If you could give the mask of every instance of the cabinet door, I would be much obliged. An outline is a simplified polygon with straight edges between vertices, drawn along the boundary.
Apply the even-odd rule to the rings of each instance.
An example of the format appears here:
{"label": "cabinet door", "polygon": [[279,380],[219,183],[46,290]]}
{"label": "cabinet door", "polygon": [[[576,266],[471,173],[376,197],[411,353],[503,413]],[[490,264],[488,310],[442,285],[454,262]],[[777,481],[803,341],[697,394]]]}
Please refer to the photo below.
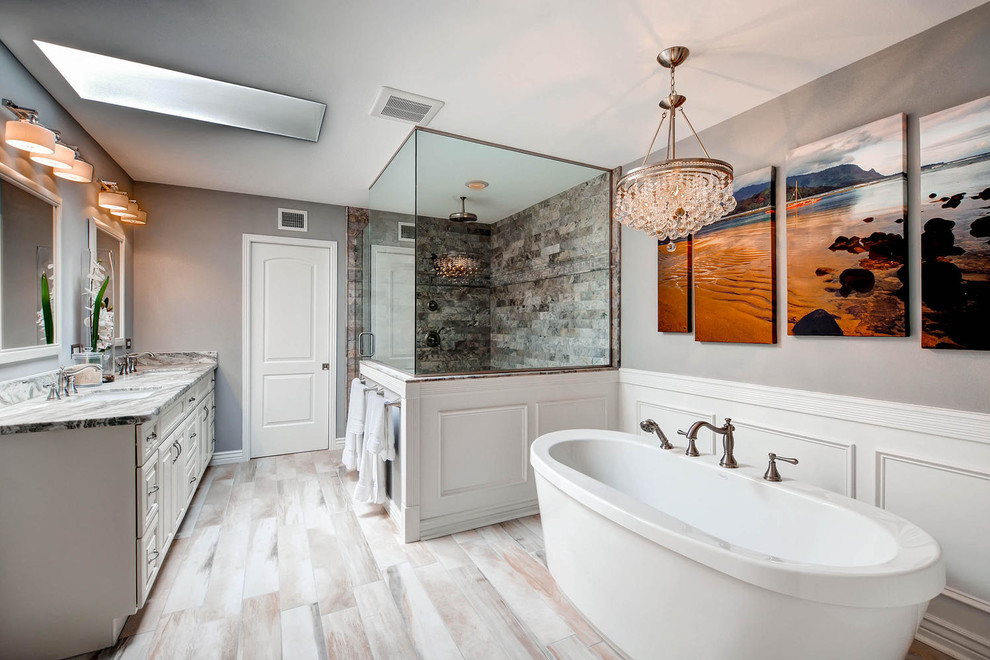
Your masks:
{"label": "cabinet door", "polygon": [[204,472],[208,465],[212,455],[212,442],[210,436],[210,398],[208,395],[204,400],[201,406],[199,407],[197,423],[199,427],[199,435],[198,439],[200,450],[200,475]]}
{"label": "cabinet door", "polygon": [[208,451],[209,460],[211,460],[215,451],[216,438],[215,437],[215,415],[216,413],[215,392],[211,389],[208,399],[209,412],[207,425]]}
{"label": "cabinet door", "polygon": [[172,506],[171,515],[173,532],[178,530],[186,510],[188,489],[186,485],[185,468],[185,460],[188,449],[188,424],[182,423],[173,433],[174,439],[177,449],[175,459],[172,465],[171,483],[172,487],[171,498]]}
{"label": "cabinet door", "polygon": [[199,445],[200,427],[198,420],[198,408],[192,412],[184,423],[186,443],[182,457],[183,471],[184,505],[187,505],[193,494],[200,474],[199,467],[201,462],[201,458]]}
{"label": "cabinet door", "polygon": [[159,501],[159,544],[163,550],[168,546],[176,530],[175,524],[174,505],[175,476],[178,450],[175,441],[176,434],[172,433],[160,446],[158,455]]}

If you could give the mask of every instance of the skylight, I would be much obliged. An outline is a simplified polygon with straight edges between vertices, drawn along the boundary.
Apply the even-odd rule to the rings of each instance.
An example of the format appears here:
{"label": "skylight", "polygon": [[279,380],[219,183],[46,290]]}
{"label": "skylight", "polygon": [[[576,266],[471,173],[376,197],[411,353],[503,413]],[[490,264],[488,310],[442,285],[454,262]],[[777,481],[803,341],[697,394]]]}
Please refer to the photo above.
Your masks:
{"label": "skylight", "polygon": [[188,74],[36,40],[35,42],[81,98],[131,108],[317,142],[326,108],[325,104],[258,89]]}

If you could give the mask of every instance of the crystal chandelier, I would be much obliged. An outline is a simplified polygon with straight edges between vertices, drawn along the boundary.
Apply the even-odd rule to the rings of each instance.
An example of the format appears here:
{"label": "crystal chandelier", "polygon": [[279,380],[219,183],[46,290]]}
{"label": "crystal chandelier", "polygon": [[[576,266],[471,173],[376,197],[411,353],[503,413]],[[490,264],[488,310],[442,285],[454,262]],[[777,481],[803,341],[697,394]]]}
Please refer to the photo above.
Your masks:
{"label": "crystal chandelier", "polygon": [[460,278],[476,276],[480,274],[481,268],[479,261],[474,255],[466,252],[450,252],[441,255],[431,254],[434,268],[437,274],[442,277],[455,279]]}
{"label": "crystal chandelier", "polygon": [[[657,57],[659,64],[670,69],[670,94],[658,103],[663,110],[660,122],[640,167],[631,170],[620,179],[617,185],[616,218],[624,225],[670,241],[685,237],[714,222],[733,210],[736,204],[733,194],[733,168],[728,162],[711,159],[684,111],[685,96],[675,93],[675,68],[687,59],[689,51],[686,47],[677,46],[663,50]],[[678,113],[684,118],[705,154],[705,158],[676,158],[676,120]],[[667,160],[647,166],[647,161],[668,113]]]}

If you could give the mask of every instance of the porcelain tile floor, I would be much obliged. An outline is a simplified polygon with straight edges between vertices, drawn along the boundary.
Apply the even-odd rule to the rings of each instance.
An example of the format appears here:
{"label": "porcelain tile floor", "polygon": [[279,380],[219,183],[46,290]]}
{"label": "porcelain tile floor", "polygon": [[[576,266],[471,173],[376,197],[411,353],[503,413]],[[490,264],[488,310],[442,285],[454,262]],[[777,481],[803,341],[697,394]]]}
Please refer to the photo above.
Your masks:
{"label": "porcelain tile floor", "polygon": [[[544,658],[592,660],[620,658],[561,595],[545,566],[540,519],[535,516],[419,543],[401,544],[395,527],[379,507],[353,503],[349,495],[355,480],[341,469],[338,452],[324,451],[261,459],[207,470],[145,607],[128,619],[117,646],[81,657],[136,659],[281,658],[300,660],[312,658],[435,659]],[[947,657],[917,643],[908,659],[940,660]]]}

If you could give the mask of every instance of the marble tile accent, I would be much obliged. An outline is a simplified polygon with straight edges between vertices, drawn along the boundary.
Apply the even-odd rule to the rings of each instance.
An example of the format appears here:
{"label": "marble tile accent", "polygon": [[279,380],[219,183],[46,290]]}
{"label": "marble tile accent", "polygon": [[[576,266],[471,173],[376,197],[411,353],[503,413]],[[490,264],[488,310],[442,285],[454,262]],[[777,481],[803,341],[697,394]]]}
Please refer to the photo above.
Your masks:
{"label": "marble tile accent", "polygon": [[[355,481],[350,474],[339,479],[340,452],[313,452],[294,456],[297,483],[303,494],[304,525],[279,526],[274,514],[256,521],[249,517],[254,488],[265,482],[275,483],[276,460],[256,458],[254,469],[237,466],[210,468],[196,495],[205,505],[227,499],[217,524],[195,526],[188,538],[176,539],[144,608],[128,619],[116,645],[72,660],[167,658],[336,658],[382,660],[422,658],[616,660],[622,658],[561,595],[541,558],[543,546],[539,515],[416,544],[402,544],[392,523],[376,508],[351,501]],[[335,468],[316,473],[336,480],[344,496],[339,511],[309,516],[321,506],[306,488],[321,481],[310,479],[307,464]],[[915,642],[907,660],[949,660],[946,655]],[[309,591],[307,573],[316,585]]]}
{"label": "marble tile accent", "polygon": [[[369,210],[360,208],[346,207],[346,229],[347,233],[346,256],[347,277],[346,282],[346,352],[347,384],[358,376],[359,355],[358,336],[362,330],[364,317],[364,234],[369,222]],[[347,394],[349,398],[349,387]]]}

